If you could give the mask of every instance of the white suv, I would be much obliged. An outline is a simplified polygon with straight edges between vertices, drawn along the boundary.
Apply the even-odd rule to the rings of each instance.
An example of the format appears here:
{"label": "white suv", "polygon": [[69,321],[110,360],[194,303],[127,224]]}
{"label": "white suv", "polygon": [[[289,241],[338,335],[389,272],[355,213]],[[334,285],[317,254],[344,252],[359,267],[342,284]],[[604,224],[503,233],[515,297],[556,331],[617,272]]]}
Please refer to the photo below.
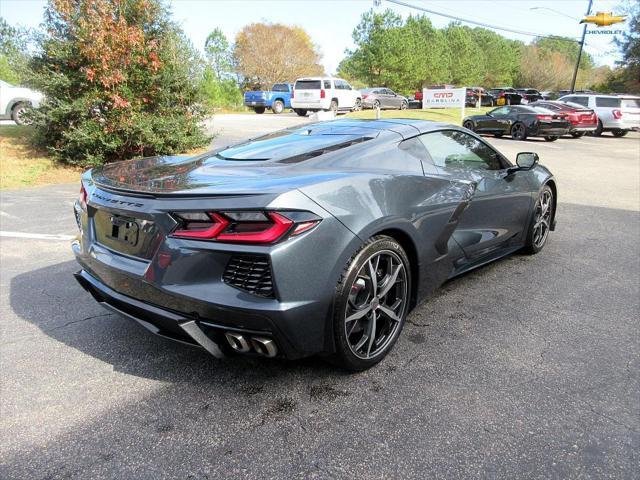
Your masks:
{"label": "white suv", "polygon": [[322,110],[335,112],[342,111],[360,110],[362,106],[362,99],[361,94],[358,90],[354,90],[346,81],[338,78],[328,77],[309,77],[296,80],[292,94],[291,105],[295,112],[301,116],[305,116],[309,111],[314,112]]}
{"label": "white suv", "polygon": [[43,94],[27,88],[16,87],[4,81],[0,80],[0,120],[11,119],[17,124],[22,125],[28,123],[25,117],[25,114],[29,108],[37,108],[43,98]]}
{"label": "white suv", "polygon": [[558,101],[576,103],[585,106],[595,111],[599,120],[597,129],[592,133],[598,137],[602,132],[609,131],[616,137],[621,137],[627,134],[631,130],[635,130],[640,129],[640,97],[627,95],[574,94],[571,94],[560,97]]}

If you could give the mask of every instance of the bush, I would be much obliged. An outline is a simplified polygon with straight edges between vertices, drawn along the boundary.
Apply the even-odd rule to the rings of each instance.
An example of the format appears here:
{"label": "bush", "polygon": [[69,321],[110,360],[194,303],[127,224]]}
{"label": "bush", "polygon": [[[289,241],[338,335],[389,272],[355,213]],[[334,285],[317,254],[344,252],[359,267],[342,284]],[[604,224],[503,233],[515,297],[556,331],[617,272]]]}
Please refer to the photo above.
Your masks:
{"label": "bush", "polygon": [[196,54],[177,26],[169,20],[168,12],[159,0],[50,0],[45,16],[46,33],[39,40],[39,50],[32,60],[33,86],[45,94],[46,99],[33,115],[37,143],[46,148],[56,160],[88,167],[139,156],[171,154],[203,146],[210,141],[199,126],[203,116],[202,107],[197,104],[198,90],[197,79],[200,74]]}

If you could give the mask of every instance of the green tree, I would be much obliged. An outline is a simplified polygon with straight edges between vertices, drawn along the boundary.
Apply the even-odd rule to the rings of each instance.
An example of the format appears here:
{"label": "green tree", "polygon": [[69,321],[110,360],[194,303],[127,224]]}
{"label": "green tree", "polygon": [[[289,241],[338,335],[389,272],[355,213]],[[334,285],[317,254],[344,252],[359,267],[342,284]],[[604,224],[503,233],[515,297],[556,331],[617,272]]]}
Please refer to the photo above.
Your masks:
{"label": "green tree", "polygon": [[29,58],[27,54],[27,32],[23,29],[13,27],[0,16],[0,79],[13,84],[21,84],[28,76],[28,64]]}
{"label": "green tree", "polygon": [[[545,37],[537,39],[534,43],[534,45],[540,48],[541,52],[557,52],[563,54],[575,66],[580,48],[580,44],[574,40],[564,37]],[[587,52],[583,50],[581,57],[579,68],[584,70],[588,70],[594,67],[594,62],[592,57]]]}
{"label": "green tree", "polygon": [[207,37],[204,48],[209,65],[219,80],[222,79],[230,75],[232,71],[232,60],[231,62],[232,53],[229,42],[221,29],[216,28]]}
{"label": "green tree", "polygon": [[88,166],[140,156],[175,153],[206,145],[209,140],[200,128],[202,113],[197,105],[197,81],[202,72],[196,53],[176,24],[170,21],[168,11],[159,0],[50,0],[45,15],[45,33],[39,40],[39,50],[32,60],[33,74],[32,84],[45,94],[45,101],[34,114],[37,142],[48,149],[57,160],[79,165]]}

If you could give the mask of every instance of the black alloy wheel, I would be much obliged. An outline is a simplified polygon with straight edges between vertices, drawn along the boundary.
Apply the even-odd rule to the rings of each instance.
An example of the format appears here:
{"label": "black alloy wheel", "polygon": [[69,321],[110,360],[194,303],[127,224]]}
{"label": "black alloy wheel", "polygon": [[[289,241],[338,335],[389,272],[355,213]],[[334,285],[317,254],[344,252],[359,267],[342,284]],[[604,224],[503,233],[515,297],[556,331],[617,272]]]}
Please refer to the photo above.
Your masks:
{"label": "black alloy wheel", "polygon": [[526,128],[524,124],[519,122],[516,122],[511,128],[511,135],[513,139],[518,140],[525,140],[527,137]]}
{"label": "black alloy wheel", "polygon": [[474,129],[474,125],[472,121],[468,120],[463,123],[463,127],[471,131],[475,131]]}
{"label": "black alloy wheel", "polygon": [[409,262],[408,258],[402,247],[393,238],[385,236],[376,236],[369,240],[350,260],[337,285],[334,304],[333,326],[336,351],[333,361],[340,366],[352,371],[359,371],[370,367],[381,360],[392,348],[402,329],[409,307],[409,301],[411,288]]}
{"label": "black alloy wheel", "polygon": [[552,189],[546,184],[542,190],[536,202],[525,245],[525,251],[531,254],[535,254],[542,250],[546,243],[549,233],[551,229],[554,216],[554,202]]}

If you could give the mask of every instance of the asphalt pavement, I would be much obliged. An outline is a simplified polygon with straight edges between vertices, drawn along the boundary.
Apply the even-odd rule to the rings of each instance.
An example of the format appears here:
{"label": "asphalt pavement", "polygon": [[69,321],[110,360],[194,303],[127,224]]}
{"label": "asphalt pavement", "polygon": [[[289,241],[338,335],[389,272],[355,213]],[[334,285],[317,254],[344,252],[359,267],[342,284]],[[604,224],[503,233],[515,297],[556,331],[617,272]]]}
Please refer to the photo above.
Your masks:
{"label": "asphalt pavement", "polygon": [[[449,282],[411,314],[394,351],[375,368],[359,374],[347,374],[315,359],[294,362],[242,359],[219,361],[198,350],[156,338],[128,320],[102,309],[70,276],[76,269],[67,238],[76,232],[71,207],[79,186],[65,185],[0,192],[0,479],[222,478],[558,478],[637,478],[640,461],[640,164],[640,135],[622,137],[563,139],[553,143],[488,139],[513,159],[517,151],[535,150],[557,176],[559,191],[558,228],[541,254],[534,256],[514,255]],[[301,118],[266,114],[217,117],[213,122],[216,146],[293,124]]]}

